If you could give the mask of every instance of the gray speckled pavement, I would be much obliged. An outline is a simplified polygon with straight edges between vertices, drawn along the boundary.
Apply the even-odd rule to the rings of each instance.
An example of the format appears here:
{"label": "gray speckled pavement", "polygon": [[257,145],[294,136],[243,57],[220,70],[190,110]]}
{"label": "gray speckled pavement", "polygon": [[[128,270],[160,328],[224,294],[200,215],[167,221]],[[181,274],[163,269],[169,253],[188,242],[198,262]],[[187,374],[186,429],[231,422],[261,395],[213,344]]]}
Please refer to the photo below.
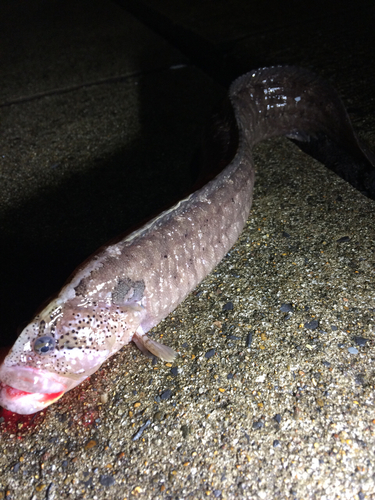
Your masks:
{"label": "gray speckled pavement", "polygon": [[[374,358],[375,326],[374,261],[374,203],[283,138],[262,143],[255,150],[257,177],[252,213],[238,242],[221,263],[174,312],[151,333],[180,353],[174,365],[149,361],[132,345],[125,348],[87,381],[30,422],[6,420],[1,423],[0,498],[16,500],[69,499],[199,499],[208,498],[360,500],[375,498],[375,466]],[[2,239],[0,258],[2,312],[0,330],[4,345],[38,304],[61,285],[72,269],[102,243],[181,194],[188,184],[190,159],[209,109],[225,93],[175,49],[118,6],[103,2],[56,1],[1,5],[2,39],[1,114],[0,216]],[[355,47],[345,60],[333,30],[313,48],[303,35],[298,50],[293,47],[299,31],[284,27],[291,37],[274,52],[266,30],[258,29],[255,47],[263,37],[264,63],[304,61],[331,77],[351,109],[356,128],[375,151],[374,99],[366,90],[371,72],[366,62],[366,32],[359,36],[354,23],[344,43]],[[249,37],[239,30],[233,57],[244,62]],[[228,30],[216,36],[222,40],[239,27],[235,14],[228,18]],[[176,12],[170,15],[183,25],[194,17],[193,11],[178,17]],[[216,42],[213,17],[209,36]],[[281,39],[282,22],[274,32]],[[353,76],[355,65],[362,71]]]}

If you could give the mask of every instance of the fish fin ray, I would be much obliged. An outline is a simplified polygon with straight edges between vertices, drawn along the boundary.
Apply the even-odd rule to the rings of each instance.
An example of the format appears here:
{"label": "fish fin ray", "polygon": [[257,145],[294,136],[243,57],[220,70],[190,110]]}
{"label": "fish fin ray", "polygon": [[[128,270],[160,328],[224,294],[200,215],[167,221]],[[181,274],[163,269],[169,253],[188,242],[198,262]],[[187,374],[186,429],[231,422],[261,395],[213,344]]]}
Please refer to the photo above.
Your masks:
{"label": "fish fin ray", "polygon": [[136,345],[139,350],[147,357],[149,358],[153,358],[154,356],[145,346],[143,341],[142,336],[135,334],[132,339],[132,340]]}
{"label": "fish fin ray", "polygon": [[146,335],[135,334],[133,337],[133,340],[141,351],[147,355],[151,353],[164,361],[172,362],[176,358],[177,354],[173,349],[150,338]]}

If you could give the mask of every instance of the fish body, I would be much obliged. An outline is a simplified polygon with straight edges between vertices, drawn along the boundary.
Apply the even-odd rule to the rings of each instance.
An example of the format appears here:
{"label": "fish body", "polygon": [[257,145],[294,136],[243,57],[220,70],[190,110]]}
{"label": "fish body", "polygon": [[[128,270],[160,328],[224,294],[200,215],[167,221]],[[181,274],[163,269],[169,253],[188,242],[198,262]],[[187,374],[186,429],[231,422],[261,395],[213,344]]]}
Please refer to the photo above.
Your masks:
{"label": "fish body", "polygon": [[46,407],[95,372],[105,360],[132,340],[144,353],[150,353],[170,362],[177,355],[174,350],[149,338],[147,332],[169,314],[221,260],[236,241],[244,226],[250,212],[254,182],[254,165],[251,152],[253,145],[266,138],[278,135],[288,135],[299,139],[322,131],[357,156],[369,161],[353,131],[346,111],[334,90],[325,82],[306,70],[290,67],[275,67],[256,70],[241,77],[231,85],[225,114],[217,117],[210,138],[213,158],[219,151],[221,157],[217,161],[225,163],[221,172],[201,188],[129,235],[100,249],[79,267],[62,289],[32,320],[23,330],[0,367],[0,404],[9,410],[22,414],[31,414]]}

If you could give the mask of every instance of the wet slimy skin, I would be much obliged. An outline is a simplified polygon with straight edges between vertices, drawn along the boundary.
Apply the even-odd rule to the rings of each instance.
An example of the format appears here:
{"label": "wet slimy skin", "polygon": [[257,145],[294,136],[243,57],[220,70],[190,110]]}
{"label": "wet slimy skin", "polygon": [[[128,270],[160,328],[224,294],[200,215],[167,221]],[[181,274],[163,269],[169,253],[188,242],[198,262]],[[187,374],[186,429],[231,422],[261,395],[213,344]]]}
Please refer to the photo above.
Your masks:
{"label": "wet slimy skin", "polygon": [[0,404],[7,409],[22,414],[31,414],[46,407],[95,372],[105,360],[132,340],[145,354],[150,353],[170,362],[177,355],[174,350],[149,338],[147,332],[169,314],[221,260],[236,241],[245,224],[251,208],[254,179],[253,147],[258,141],[284,134],[301,140],[322,131],[354,156],[370,164],[369,153],[360,146],[341,101],[334,90],[325,82],[308,71],[292,67],[274,67],[261,69],[242,76],[231,85],[227,101],[214,117],[208,130],[206,160],[220,171],[214,179],[136,231],[112,244],[103,247],[79,267],[59,293],[25,327],[0,367]]}

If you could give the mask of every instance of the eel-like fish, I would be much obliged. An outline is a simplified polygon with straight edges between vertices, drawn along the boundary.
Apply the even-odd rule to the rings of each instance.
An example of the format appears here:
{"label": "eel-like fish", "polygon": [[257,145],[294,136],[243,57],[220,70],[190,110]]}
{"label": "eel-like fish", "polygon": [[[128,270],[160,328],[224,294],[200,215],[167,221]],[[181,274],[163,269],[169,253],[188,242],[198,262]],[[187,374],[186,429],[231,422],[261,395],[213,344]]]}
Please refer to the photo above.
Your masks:
{"label": "eel-like fish", "polygon": [[46,407],[95,372],[107,358],[132,340],[144,353],[151,353],[163,360],[172,361],[177,354],[174,350],[149,338],[146,333],[170,313],[222,259],[239,237],[250,212],[254,182],[253,145],[262,140],[279,134],[301,139],[322,132],[355,156],[371,164],[370,154],[359,143],[344,107],[336,92],[323,80],[306,70],[293,67],[273,67],[256,70],[237,79],[231,86],[222,114],[215,117],[210,128],[210,153],[205,157],[223,167],[220,173],[202,187],[131,234],[101,248],[76,270],[62,289],[32,320],[23,330],[0,367],[0,404],[7,409],[22,414],[31,414]]}

